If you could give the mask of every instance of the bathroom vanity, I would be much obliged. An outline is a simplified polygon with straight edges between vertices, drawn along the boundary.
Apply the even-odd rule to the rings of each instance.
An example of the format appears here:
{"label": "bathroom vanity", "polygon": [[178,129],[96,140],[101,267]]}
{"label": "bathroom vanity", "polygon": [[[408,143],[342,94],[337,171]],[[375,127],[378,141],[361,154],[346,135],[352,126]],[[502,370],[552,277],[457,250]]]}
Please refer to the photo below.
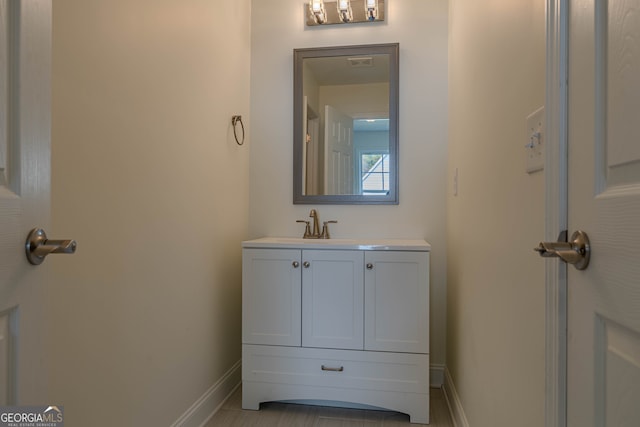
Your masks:
{"label": "bathroom vanity", "polygon": [[296,401],[341,406],[366,405],[407,413],[413,423],[429,423],[429,263],[430,245],[423,240],[375,240],[264,238],[243,242],[243,313],[242,352],[243,408],[257,410],[262,401]]}

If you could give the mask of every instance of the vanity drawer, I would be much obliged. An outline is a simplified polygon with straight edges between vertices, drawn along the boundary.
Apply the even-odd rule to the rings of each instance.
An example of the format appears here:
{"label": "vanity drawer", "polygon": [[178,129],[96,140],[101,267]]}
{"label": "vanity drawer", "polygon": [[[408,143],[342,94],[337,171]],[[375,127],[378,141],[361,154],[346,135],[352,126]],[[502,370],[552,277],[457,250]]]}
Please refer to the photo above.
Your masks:
{"label": "vanity drawer", "polygon": [[429,354],[413,354],[292,347],[287,347],[252,345],[243,345],[243,361],[242,376],[243,382],[256,382],[295,385],[302,385],[410,393],[428,393],[429,383]]}

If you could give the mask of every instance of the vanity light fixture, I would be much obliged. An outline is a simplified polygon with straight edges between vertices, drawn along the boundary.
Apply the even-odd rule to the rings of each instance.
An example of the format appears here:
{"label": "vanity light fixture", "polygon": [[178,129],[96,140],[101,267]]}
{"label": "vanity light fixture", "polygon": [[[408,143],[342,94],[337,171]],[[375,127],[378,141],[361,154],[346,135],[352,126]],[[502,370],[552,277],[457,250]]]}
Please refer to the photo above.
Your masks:
{"label": "vanity light fixture", "polygon": [[314,19],[316,24],[324,24],[326,21],[326,14],[323,0],[310,0],[309,5],[309,10]]}
{"label": "vanity light fixture", "polygon": [[338,0],[336,4],[337,4],[337,8],[339,17],[342,22],[347,23],[353,21],[353,15],[350,0]]}
{"label": "vanity light fixture", "polygon": [[369,21],[375,21],[378,17],[378,0],[365,0],[365,12]]}
{"label": "vanity light fixture", "polygon": [[383,21],[385,20],[385,2],[389,0],[309,0],[304,3],[306,26],[323,26],[335,24],[369,23]]}

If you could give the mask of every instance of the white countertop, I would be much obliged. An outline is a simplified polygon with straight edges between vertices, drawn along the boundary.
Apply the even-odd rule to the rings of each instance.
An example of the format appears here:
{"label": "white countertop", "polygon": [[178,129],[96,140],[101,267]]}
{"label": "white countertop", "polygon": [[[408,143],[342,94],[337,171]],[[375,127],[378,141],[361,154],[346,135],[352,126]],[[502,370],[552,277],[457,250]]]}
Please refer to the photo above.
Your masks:
{"label": "white countertop", "polygon": [[391,250],[420,251],[427,252],[431,250],[431,245],[424,240],[415,239],[309,239],[286,237],[266,237],[242,242],[242,248],[268,248],[305,249],[336,249],[359,250]]}

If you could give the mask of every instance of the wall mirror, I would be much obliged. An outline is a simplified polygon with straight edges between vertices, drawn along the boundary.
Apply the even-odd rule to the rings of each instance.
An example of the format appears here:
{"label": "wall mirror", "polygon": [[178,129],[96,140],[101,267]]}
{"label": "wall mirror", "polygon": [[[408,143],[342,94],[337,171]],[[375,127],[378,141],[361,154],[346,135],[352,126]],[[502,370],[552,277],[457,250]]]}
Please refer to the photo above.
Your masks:
{"label": "wall mirror", "polygon": [[398,123],[399,45],[397,43],[354,46],[294,49],[294,165],[293,176],[294,204],[398,204]]}

